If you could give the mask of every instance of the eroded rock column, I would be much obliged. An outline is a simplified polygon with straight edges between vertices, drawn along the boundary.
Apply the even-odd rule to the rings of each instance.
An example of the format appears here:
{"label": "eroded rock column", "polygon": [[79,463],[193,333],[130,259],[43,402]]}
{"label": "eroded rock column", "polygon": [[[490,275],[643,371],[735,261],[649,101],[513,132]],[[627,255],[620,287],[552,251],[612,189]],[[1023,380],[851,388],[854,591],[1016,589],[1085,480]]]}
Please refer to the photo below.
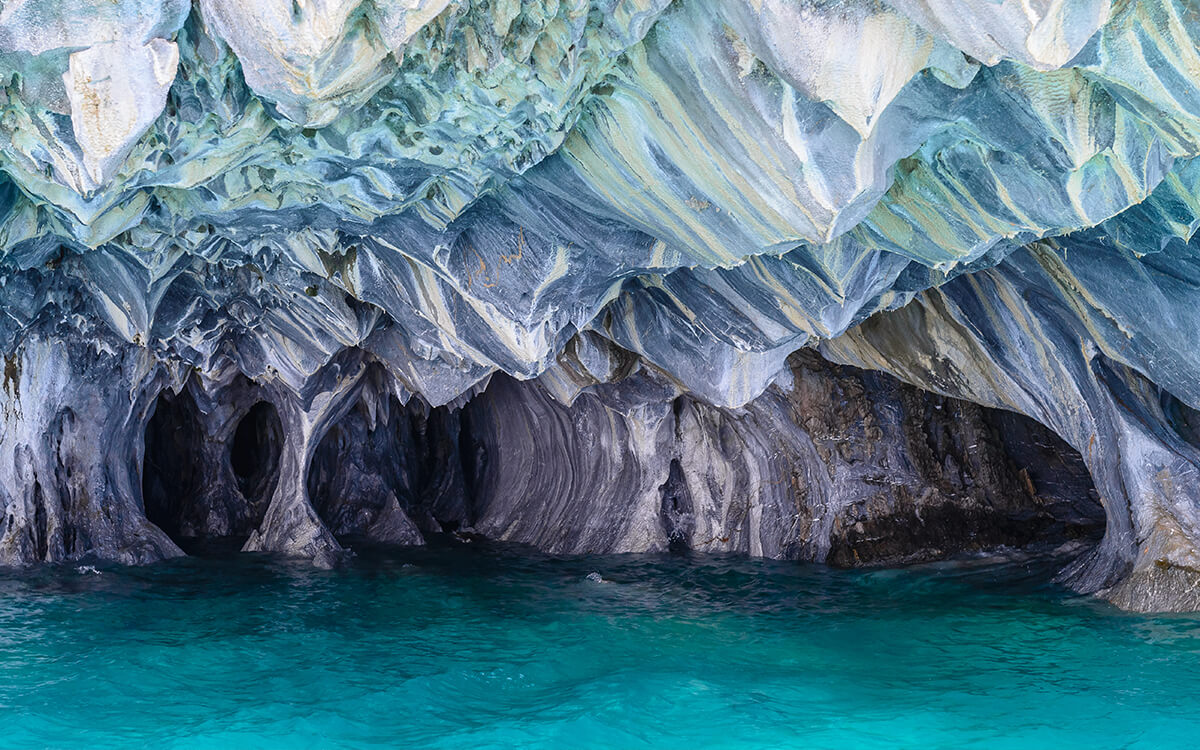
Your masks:
{"label": "eroded rock column", "polygon": [[96,559],[138,564],[180,555],[180,550],[159,528],[148,522],[142,510],[139,472],[144,427],[161,379],[144,349],[111,347],[99,342],[63,342],[57,338],[32,335],[21,341],[4,359],[4,376],[0,394],[0,503],[4,520],[0,532],[0,565]]}
{"label": "eroded rock column", "polygon": [[360,350],[348,348],[314,374],[300,389],[292,389],[279,382],[267,384],[265,389],[278,411],[284,437],[279,462],[279,477],[261,525],[252,532],[243,549],[247,551],[268,551],[312,559],[319,565],[332,565],[343,549],[314,507],[308,491],[308,480],[312,458],[318,446],[330,428],[341,419],[359,402],[365,388],[374,387],[378,383],[364,376],[373,369]]}

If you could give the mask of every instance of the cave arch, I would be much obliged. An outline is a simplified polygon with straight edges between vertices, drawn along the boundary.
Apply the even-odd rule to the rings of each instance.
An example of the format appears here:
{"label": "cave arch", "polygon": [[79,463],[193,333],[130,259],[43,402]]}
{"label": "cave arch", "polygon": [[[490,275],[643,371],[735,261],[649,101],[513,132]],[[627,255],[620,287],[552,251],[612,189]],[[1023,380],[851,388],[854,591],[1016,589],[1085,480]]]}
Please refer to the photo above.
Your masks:
{"label": "cave arch", "polygon": [[[392,395],[369,408],[367,402],[360,402],[329,429],[318,443],[310,463],[306,480],[310,502],[330,531],[338,537],[407,545],[424,544],[424,537],[413,516],[428,490],[428,485],[445,478],[453,453],[452,436],[441,427],[440,412],[426,413],[414,405],[404,406]],[[420,511],[427,514],[430,509],[422,507]]]}
{"label": "cave arch", "polygon": [[269,401],[257,401],[239,421],[229,442],[229,466],[235,478],[239,492],[250,505],[261,505],[267,503],[278,481],[280,459],[283,440],[283,427],[276,408]]}
{"label": "cave arch", "polygon": [[146,517],[186,551],[195,552],[219,539],[238,543],[261,523],[279,479],[284,430],[277,409],[268,401],[256,400],[253,383],[238,381],[218,395],[228,408],[211,408],[209,394],[194,394],[190,386],[177,393],[166,391],[159,395],[146,427],[142,472],[142,501]]}
{"label": "cave arch", "polygon": [[189,390],[185,389],[176,394],[166,391],[159,395],[146,427],[142,479],[142,494],[144,511],[148,520],[157,526],[176,542],[192,535],[197,522],[192,506],[203,481],[202,453],[204,438],[197,405]]}

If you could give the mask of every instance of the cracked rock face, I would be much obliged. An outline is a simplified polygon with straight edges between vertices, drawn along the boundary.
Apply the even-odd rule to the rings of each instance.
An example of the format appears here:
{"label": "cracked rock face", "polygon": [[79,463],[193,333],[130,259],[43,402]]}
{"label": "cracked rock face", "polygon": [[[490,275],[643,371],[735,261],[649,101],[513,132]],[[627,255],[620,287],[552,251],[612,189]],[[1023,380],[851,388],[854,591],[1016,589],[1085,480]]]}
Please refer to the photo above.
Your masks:
{"label": "cracked rock face", "polygon": [[[244,538],[245,547],[335,562],[350,537],[412,544],[452,528],[566,552],[694,548],[860,564],[918,561],[1000,545],[1087,537],[1095,492],[1104,515],[1104,538],[1063,573],[1069,584],[1134,609],[1200,609],[1200,416],[1196,227],[1200,226],[1200,17],[1186,0],[1048,2],[617,0],[287,0],[187,2],[7,0],[0,6],[0,459],[0,563],[100,558],[138,563],[175,555],[199,538]],[[929,395],[860,370],[888,372]]]}

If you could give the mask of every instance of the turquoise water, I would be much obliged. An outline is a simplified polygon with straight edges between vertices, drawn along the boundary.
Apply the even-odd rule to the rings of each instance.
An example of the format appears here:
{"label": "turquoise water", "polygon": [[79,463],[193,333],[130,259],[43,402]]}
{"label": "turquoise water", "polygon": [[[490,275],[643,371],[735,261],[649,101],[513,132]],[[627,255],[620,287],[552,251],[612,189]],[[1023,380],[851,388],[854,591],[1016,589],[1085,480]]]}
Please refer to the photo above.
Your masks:
{"label": "turquoise water", "polygon": [[[0,578],[0,747],[360,748],[815,748],[932,747],[1041,748],[1195,747],[1200,738],[1200,617],[1136,617],[1048,585],[1053,563],[943,565],[894,571],[840,572],[807,565],[699,556],[554,559],[508,550],[469,545],[412,551],[362,553],[347,569],[324,571],[267,557],[246,555],[186,559],[144,568],[38,570]],[[595,571],[609,583],[587,579]]]}

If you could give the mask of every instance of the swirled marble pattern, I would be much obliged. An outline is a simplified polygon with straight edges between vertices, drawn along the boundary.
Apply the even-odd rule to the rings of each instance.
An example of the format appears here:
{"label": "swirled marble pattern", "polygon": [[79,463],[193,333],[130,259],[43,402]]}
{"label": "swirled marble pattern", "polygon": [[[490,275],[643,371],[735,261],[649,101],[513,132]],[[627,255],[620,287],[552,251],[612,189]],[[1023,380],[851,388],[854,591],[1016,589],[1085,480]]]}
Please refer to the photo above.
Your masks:
{"label": "swirled marble pattern", "polygon": [[[171,0],[5,0],[0,5],[0,418],[0,563],[101,557],[141,563],[180,552],[150,513],[175,534],[245,534],[247,548],[288,552],[333,564],[346,534],[409,542],[452,525],[565,551],[632,549],[729,536],[728,549],[778,556],[917,559],[900,545],[835,549],[830,507],[851,508],[869,537],[929,500],[855,503],[865,497],[818,480],[811,436],[777,442],[799,424],[795,352],[813,346],[835,361],[887,373],[947,397],[1020,412],[1049,427],[1084,457],[1108,518],[1104,540],[1063,575],[1075,586],[1135,609],[1200,609],[1200,511],[1196,507],[1198,283],[1192,238],[1200,218],[1200,16],[1191,1],[691,0]],[[195,433],[151,452],[153,466],[191,454],[214,477],[196,508],[178,510],[147,477],[147,435],[170,435],[169,413]],[[276,479],[264,484],[222,469],[242,422],[261,400],[277,422],[252,420]],[[780,534],[737,536],[725,520],[739,503],[762,519],[790,503],[809,521]],[[467,447],[498,439],[529,426],[529,453],[483,467]],[[742,467],[725,495],[698,466],[714,449]],[[785,463],[797,481],[766,500],[741,485]],[[561,508],[557,503],[605,482],[624,499]],[[906,473],[890,461],[897,487],[935,481],[930,469]],[[661,504],[667,495],[690,508],[667,533]],[[977,493],[961,503],[963,514],[994,505]],[[801,397],[809,416],[834,407]],[[1010,481],[980,468],[994,490]],[[662,429],[694,423],[668,440]],[[542,465],[547,478],[517,477]]]}

